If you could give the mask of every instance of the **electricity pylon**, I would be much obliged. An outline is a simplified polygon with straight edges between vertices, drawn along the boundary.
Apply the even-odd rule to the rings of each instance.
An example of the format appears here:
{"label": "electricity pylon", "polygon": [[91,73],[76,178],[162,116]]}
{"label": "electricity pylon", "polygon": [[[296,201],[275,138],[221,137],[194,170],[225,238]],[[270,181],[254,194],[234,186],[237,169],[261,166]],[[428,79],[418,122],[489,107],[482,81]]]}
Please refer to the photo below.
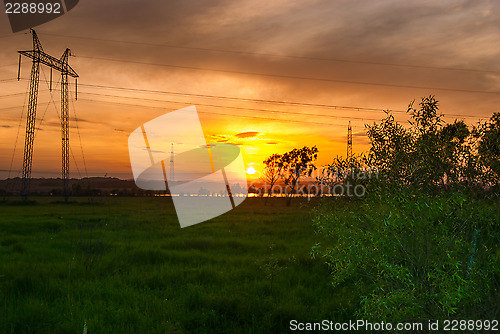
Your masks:
{"label": "electricity pylon", "polygon": [[347,144],[347,161],[350,163],[353,157],[352,146],[352,130],[351,123],[350,120],[348,125]]}
{"label": "electricity pylon", "polygon": [[174,182],[175,172],[174,167],[174,145],[172,142],[171,146],[171,150],[170,165],[170,179],[168,179],[172,182]]}
{"label": "electricity pylon", "polygon": [[44,52],[36,33],[33,29],[30,29],[33,39],[33,49],[28,51],[18,51],[19,55],[18,81],[20,77],[21,59],[23,55],[33,60],[32,64],[30,84],[29,100],[26,129],[24,155],[23,162],[22,185],[21,195],[26,199],[29,194],[35,130],[38,90],[39,83],[40,63],[58,71],[61,73],[61,120],[62,142],[62,168],[63,190],[65,200],[67,200],[69,193],[68,185],[69,173],[69,110],[68,87],[68,76],[78,79],[78,74],[68,65],[68,58],[71,54],[70,49],[66,49],[60,59],[58,59]]}

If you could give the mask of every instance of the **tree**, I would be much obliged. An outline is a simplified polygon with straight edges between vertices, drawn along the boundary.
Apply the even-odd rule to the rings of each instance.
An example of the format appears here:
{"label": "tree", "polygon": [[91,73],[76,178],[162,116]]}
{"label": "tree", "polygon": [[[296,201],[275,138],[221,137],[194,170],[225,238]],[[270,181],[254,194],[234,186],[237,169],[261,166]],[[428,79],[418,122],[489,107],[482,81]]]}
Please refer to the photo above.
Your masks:
{"label": "tree", "polygon": [[500,112],[498,112],[493,114],[489,121],[482,126],[480,130],[480,140],[478,148],[480,159],[486,170],[487,177],[490,184],[498,185],[500,181]]}
{"label": "tree", "polygon": [[291,151],[284,153],[279,160],[279,165],[282,171],[282,177],[287,187],[290,186],[291,190],[288,194],[287,205],[290,205],[292,196],[296,193],[299,182],[301,177],[311,175],[312,171],[316,169],[313,163],[317,158],[317,154],[318,150],[316,146],[310,147],[305,146],[300,149],[294,149]]}
{"label": "tree", "polygon": [[413,138],[409,132],[400,124],[396,122],[393,115],[388,111],[386,111],[386,118],[379,124],[375,123],[371,126],[367,125],[367,134],[371,143],[371,147],[369,155],[374,164],[389,183],[403,184],[408,182],[409,175],[411,175],[411,170],[410,166],[411,160],[410,155],[413,150]]}
{"label": "tree", "polygon": [[268,195],[265,201],[265,205],[267,205],[267,202],[273,191],[273,187],[280,178],[281,176],[281,170],[280,163],[281,155],[277,154],[273,154],[265,160],[263,162],[265,165],[263,179],[265,183],[269,185]]}
{"label": "tree", "polygon": [[[410,185],[429,190],[438,187],[447,188],[451,185],[470,184],[478,181],[480,170],[477,155],[474,154],[474,139],[473,133],[463,121],[456,120],[451,124],[445,124],[438,111],[439,107],[438,101],[432,96],[422,98],[418,109],[413,107],[414,101],[409,104],[407,111],[411,117],[408,128],[396,122],[391,112],[387,112],[387,117],[379,124],[375,123],[371,126],[367,126],[367,133],[371,143],[370,158],[389,184]],[[482,132],[486,133],[486,126],[476,131],[480,137]],[[491,152],[490,147],[484,152]]]}
{"label": "tree", "polygon": [[[360,185],[366,190],[366,186],[369,184],[375,183],[378,176],[378,172],[376,168],[372,168],[370,159],[365,154],[353,155],[350,160],[341,156],[337,156],[333,161],[333,162],[323,167],[316,178],[316,182],[322,194],[324,193],[324,189],[326,186],[328,194],[339,195],[345,195],[344,190],[350,185],[353,187]],[[335,188],[341,184],[342,194],[339,193]]]}
{"label": "tree", "polygon": [[454,123],[445,125],[439,132],[438,136],[440,144],[441,172],[445,178],[445,184],[457,184],[465,181],[469,186],[475,178],[478,171],[474,166],[477,159],[472,153],[472,143],[467,139],[471,138],[471,132],[466,124],[462,121],[455,120]]}
{"label": "tree", "polygon": [[[500,273],[498,200],[494,191],[492,198],[480,199],[461,187],[477,184],[480,191],[486,185],[498,187],[500,168],[500,113],[496,113],[489,121],[471,129],[465,122],[457,120],[447,125],[438,112],[438,101],[432,96],[422,98],[418,108],[413,108],[413,101],[408,109],[411,119],[407,127],[396,122],[389,111],[382,123],[367,127],[372,146],[370,150],[371,166],[377,167],[388,182],[367,195],[361,203],[353,203],[335,198],[323,201],[315,213],[314,224],[323,241],[312,248],[311,256],[322,258],[330,266],[333,285],[354,284],[361,297],[361,306],[356,316],[370,320],[395,322],[433,319],[494,318],[498,312],[497,305]],[[350,167],[338,159],[331,165],[342,171]],[[391,185],[405,185],[396,188]]]}

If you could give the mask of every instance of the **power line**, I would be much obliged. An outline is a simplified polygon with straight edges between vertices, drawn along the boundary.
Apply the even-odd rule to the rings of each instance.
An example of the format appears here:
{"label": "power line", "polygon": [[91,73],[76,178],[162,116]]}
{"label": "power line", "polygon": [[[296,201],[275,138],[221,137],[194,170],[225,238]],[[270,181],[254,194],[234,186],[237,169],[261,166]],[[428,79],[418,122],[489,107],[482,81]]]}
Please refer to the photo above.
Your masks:
{"label": "power line", "polygon": [[[87,178],[89,177],[88,172],[87,166],[84,153],[82,141],[80,133],[80,129],[78,123],[78,118],[76,112],[75,104],[73,99],[71,99],[72,104],[73,108],[73,112],[74,114],[76,127],[79,140],[82,157],[84,167],[85,175]],[[75,157],[73,156],[73,158],[75,162],[75,165],[77,165]],[[72,153],[73,154],[73,150]]]}
{"label": "power line", "polygon": [[[261,109],[242,107],[228,106],[209,104],[200,103],[196,103],[197,106],[201,106],[219,108],[231,109],[247,111],[270,112],[275,113],[290,114],[302,116],[325,117],[331,118],[346,119],[366,120],[379,121],[379,119],[365,118],[360,117],[344,116],[331,115],[319,114],[305,113],[286,111],[266,109]],[[92,93],[84,92],[80,92],[80,94],[84,94],[98,96],[129,99],[144,101],[159,102],[163,102],[181,104],[186,104],[186,102],[167,100],[163,100],[140,98],[134,97],[105,94]]]}
{"label": "power line", "polygon": [[[327,125],[340,126],[344,126],[345,124],[334,123],[318,122],[305,121],[301,120],[285,119],[279,119],[267,117],[244,115],[235,114],[221,113],[202,111],[198,111],[198,113],[205,114],[209,114],[225,116],[248,118],[263,120],[284,121],[289,122],[302,123],[318,125]],[[164,108],[162,107],[149,106],[137,104],[120,102],[112,101],[106,101],[84,98],[79,98],[79,100],[83,101],[103,103],[122,105],[132,106],[155,109],[160,109],[164,110]],[[360,128],[365,128],[360,126],[356,126]]]}
{"label": "power line", "polygon": [[[0,108],[0,110],[4,110],[15,109],[25,108],[27,106],[23,105],[17,105],[19,106],[4,107]],[[39,102],[40,105],[42,105],[46,103],[50,104],[52,102],[50,101],[46,102]],[[55,100],[56,102],[60,102],[60,100]],[[3,119],[7,119],[5,118],[3,117]]]}
{"label": "power line", "polygon": [[19,34],[15,35],[16,34],[8,34],[6,35],[1,35],[0,38],[1,39],[15,37],[19,36]]}
{"label": "power line", "polygon": [[[165,91],[140,89],[111,86],[84,84],[80,84],[80,86],[85,87],[125,91],[149,93],[172,95],[184,96],[200,98],[205,98],[218,99],[259,103],[274,104],[291,106],[302,107],[324,108],[329,109],[342,110],[342,109],[373,112],[381,112],[390,111],[396,113],[402,113],[407,114],[407,111],[403,110],[397,110],[374,108],[350,106],[343,106],[323,104],[319,104],[295,102],[289,102],[272,100],[256,99],[232,97],[225,96],[209,95],[196,94]],[[455,117],[478,118],[474,116],[457,114],[446,114],[446,116]],[[120,95],[115,97],[121,97]]]}
{"label": "power line", "polygon": [[[323,104],[319,104],[298,102],[283,101],[245,98],[214,95],[210,95],[187,93],[169,91],[155,90],[142,89],[123,87],[88,84],[84,84],[80,83],[79,85],[83,87],[124,91],[147,93],[161,94],[191,97],[217,99],[258,103],[283,105],[299,107],[320,108],[339,110],[352,110],[370,112],[382,112],[389,111],[395,113],[407,114],[407,111],[403,110],[397,110],[365,107],[353,106],[347,106]],[[481,116],[473,116],[461,114],[445,114],[445,117],[452,117],[469,118],[473,119],[477,118],[481,118]],[[366,118],[366,120],[376,120],[372,119]],[[5,96],[9,96],[12,94],[2,95]],[[5,108],[0,108],[0,110],[7,109]],[[121,97],[117,95],[114,97]]]}
{"label": "power line", "polygon": [[[68,153],[67,157],[68,161],[67,162],[69,168],[69,153],[71,154],[74,164],[81,179],[82,176],[76,158],[71,146],[70,147],[68,142]],[[53,105],[57,115],[61,123],[62,123],[66,120],[63,120],[63,113],[61,109],[61,114],[60,114],[56,104],[56,101],[53,96],[52,91],[51,91],[49,104],[49,106],[51,102]],[[44,76],[44,81],[49,87],[49,83],[43,71],[42,72]],[[63,83],[63,79],[61,79],[61,80],[57,85],[61,84],[62,87]],[[67,94],[67,99],[69,99],[69,88]],[[66,185],[64,185],[64,189],[62,190],[66,190]],[[69,169],[68,171],[68,178],[69,176]],[[69,119],[65,121],[67,122],[70,120]],[[76,117],[76,112],[75,114],[75,119]],[[83,148],[82,151],[83,153]],[[69,117],[69,113],[68,116]]]}
{"label": "power line", "polygon": [[[173,95],[193,97],[204,98],[219,99],[239,101],[258,103],[286,105],[305,107],[326,108],[338,110],[342,109],[374,111],[385,111],[390,109],[373,108],[350,106],[344,106],[323,104],[319,104],[296,102],[279,101],[275,100],[256,99],[233,97],[226,96],[210,95],[187,93],[175,92],[169,91],[151,90],[130,88],[122,87],[87,84],[79,84],[83,87],[98,88],[127,91],[151,93],[160,94]],[[396,112],[406,113],[406,111],[400,110],[390,110]]]}
{"label": "power line", "polygon": [[0,95],[0,98],[5,98],[10,97],[24,95],[22,96],[26,95],[26,92],[19,92],[21,93],[16,93],[8,94]]}
{"label": "power line", "polygon": [[11,63],[13,64],[8,64],[0,65],[0,67],[5,67],[17,65],[17,63]]}
{"label": "power line", "polygon": [[263,53],[243,51],[208,48],[183,46],[164,44],[132,41],[128,41],[108,39],[94,38],[79,36],[71,36],[47,33],[43,35],[53,36],[57,37],[70,38],[108,42],[129,44],[159,47],[179,49],[194,51],[225,53],[241,55],[262,56],[270,57],[296,59],[347,63],[373,65],[382,66],[403,67],[421,69],[443,70],[450,71],[461,71],[487,73],[500,73],[500,71],[466,68],[419,65],[390,63],[366,61],[361,61],[346,59],[317,57],[290,55],[282,55],[267,53]]}
{"label": "power line", "polygon": [[465,93],[496,94],[497,96],[500,92],[494,91],[472,90],[454,88],[438,87],[431,87],[382,83],[357,81],[333,79],[306,77],[287,75],[272,74],[252,72],[228,70],[204,68],[203,67],[185,66],[168,64],[164,64],[125,60],[99,57],[85,56],[78,56],[83,58],[117,62],[129,63],[154,66],[160,66],[164,67],[206,71],[214,72],[227,73],[256,76],[281,78],[299,80],[341,83],[359,85],[390,87],[413,89],[421,89],[434,90],[449,91]]}
{"label": "power line", "polygon": [[[27,93],[25,92],[19,92],[21,93],[16,93],[0,95],[0,98],[12,97],[13,96],[25,95]],[[44,92],[49,90],[47,89],[45,90],[39,90],[39,92]]]}
{"label": "power line", "polygon": [[[41,128],[47,112],[51,103],[50,100],[46,107],[41,119],[40,118],[40,123],[35,133],[35,138]],[[51,87],[45,75],[45,72],[42,67],[41,71],[43,75],[44,79],[44,81],[47,85],[48,89],[46,89],[50,91],[50,99],[53,100],[54,100],[53,93],[51,89],[49,88]],[[57,90],[59,83],[58,81],[54,90],[55,91]]]}
{"label": "power line", "polygon": [[[19,138],[24,112],[24,111],[28,97],[28,91],[24,91],[24,100],[23,105],[21,110],[21,114],[19,120],[16,138],[12,155],[9,169],[8,178],[10,179],[11,174],[16,151]],[[17,176],[19,176],[21,172],[21,170],[19,170]],[[11,192],[14,189],[10,188]],[[14,184],[13,183],[12,187],[14,186]]]}
{"label": "power line", "polygon": [[[10,78],[8,79],[0,79],[0,82],[4,82],[15,81],[19,80],[16,78]],[[23,80],[25,80],[24,78]]]}
{"label": "power line", "polygon": [[[289,122],[309,124],[320,125],[345,126],[345,123],[337,123],[315,122],[303,120],[296,120],[288,118],[275,118],[258,116],[254,116],[237,114],[233,114],[214,112],[202,111],[198,111],[199,113],[242,118],[248,118],[262,120],[282,121]],[[160,109],[164,110],[164,107],[144,105],[133,103],[128,103],[112,101],[108,101],[98,100],[86,98],[80,98],[79,100],[91,102],[125,105],[130,106],[149,108],[154,109]],[[380,121],[380,119],[359,118],[349,117],[344,117],[348,119],[354,119],[363,121],[368,120]],[[155,100],[161,102],[177,104],[186,104],[185,102],[162,100]],[[231,107],[213,105],[195,104],[198,106],[202,106],[220,108],[229,108]],[[138,100],[144,100],[144,99],[129,97],[118,96],[108,95],[111,97],[117,97],[128,98]],[[361,129],[365,129],[365,126],[360,126],[354,125],[353,127]],[[309,114],[300,114],[307,116],[321,116],[321,115]],[[324,116],[333,116],[330,118],[343,118],[343,117],[336,117],[333,115],[323,115]],[[274,111],[280,113],[288,113],[283,111]],[[236,109],[249,110],[246,108],[238,108]],[[92,95],[101,95],[99,94],[89,94]],[[260,110],[263,111],[272,111],[270,110]],[[154,100],[148,100],[151,101],[156,101]]]}

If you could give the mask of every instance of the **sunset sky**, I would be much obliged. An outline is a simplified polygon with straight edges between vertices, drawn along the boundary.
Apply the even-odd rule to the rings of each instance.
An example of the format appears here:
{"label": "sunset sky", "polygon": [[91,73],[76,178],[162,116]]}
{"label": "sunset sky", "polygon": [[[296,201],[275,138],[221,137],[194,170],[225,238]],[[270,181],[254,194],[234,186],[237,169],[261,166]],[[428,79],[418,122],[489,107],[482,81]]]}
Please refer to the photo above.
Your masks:
{"label": "sunset sky", "polygon": [[[133,1],[127,0],[83,1],[65,16],[35,28],[46,52],[59,58],[67,46],[75,56],[68,61],[78,74],[78,101],[70,103],[71,119],[72,177],[85,177],[82,147],[89,176],[108,176],[132,178],[127,142],[129,134],[145,122],[171,111],[193,105],[197,108],[207,141],[240,144],[246,166],[261,170],[263,160],[273,153],[282,153],[297,147],[317,145],[319,152],[318,165],[329,163],[336,155],[345,155],[347,124],[351,119],[354,135],[354,152],[359,153],[369,148],[363,125],[382,119],[384,109],[394,110],[397,120],[406,121],[408,117],[404,112],[411,101],[433,93],[440,102],[440,109],[446,120],[463,119],[470,124],[487,119],[500,108],[500,2],[484,0],[464,1],[402,1],[398,0],[360,1],[303,0],[299,1],[233,1],[211,0]],[[24,141],[26,100],[31,62],[23,58],[21,81],[17,81],[18,50],[31,50],[31,36],[24,31],[12,34],[6,14],[0,16],[0,178],[20,176]],[[49,69],[44,66],[41,75],[36,138],[32,177],[58,177],[60,173],[60,140],[58,76],[54,75],[54,107],[48,87]],[[71,90],[74,99],[74,80],[70,80]]]}

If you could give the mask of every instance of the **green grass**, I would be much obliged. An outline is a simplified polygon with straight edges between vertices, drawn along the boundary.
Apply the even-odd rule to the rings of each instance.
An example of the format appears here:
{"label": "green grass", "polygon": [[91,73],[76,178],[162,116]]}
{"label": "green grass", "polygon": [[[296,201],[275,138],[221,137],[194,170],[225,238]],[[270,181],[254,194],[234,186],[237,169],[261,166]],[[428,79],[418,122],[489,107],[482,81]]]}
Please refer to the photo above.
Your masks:
{"label": "green grass", "polygon": [[359,304],[350,297],[349,287],[331,288],[328,268],[319,260],[313,260],[309,254],[316,237],[312,228],[310,202],[297,200],[288,208],[283,199],[274,199],[265,208],[260,199],[247,199],[240,207],[211,221],[183,229],[179,226],[172,203],[169,198],[102,198],[91,204],[83,197],[67,204],[48,198],[36,198],[34,202],[0,202],[0,333],[82,333],[85,322],[89,333],[274,333],[288,331],[289,320],[311,321],[349,319]]}

